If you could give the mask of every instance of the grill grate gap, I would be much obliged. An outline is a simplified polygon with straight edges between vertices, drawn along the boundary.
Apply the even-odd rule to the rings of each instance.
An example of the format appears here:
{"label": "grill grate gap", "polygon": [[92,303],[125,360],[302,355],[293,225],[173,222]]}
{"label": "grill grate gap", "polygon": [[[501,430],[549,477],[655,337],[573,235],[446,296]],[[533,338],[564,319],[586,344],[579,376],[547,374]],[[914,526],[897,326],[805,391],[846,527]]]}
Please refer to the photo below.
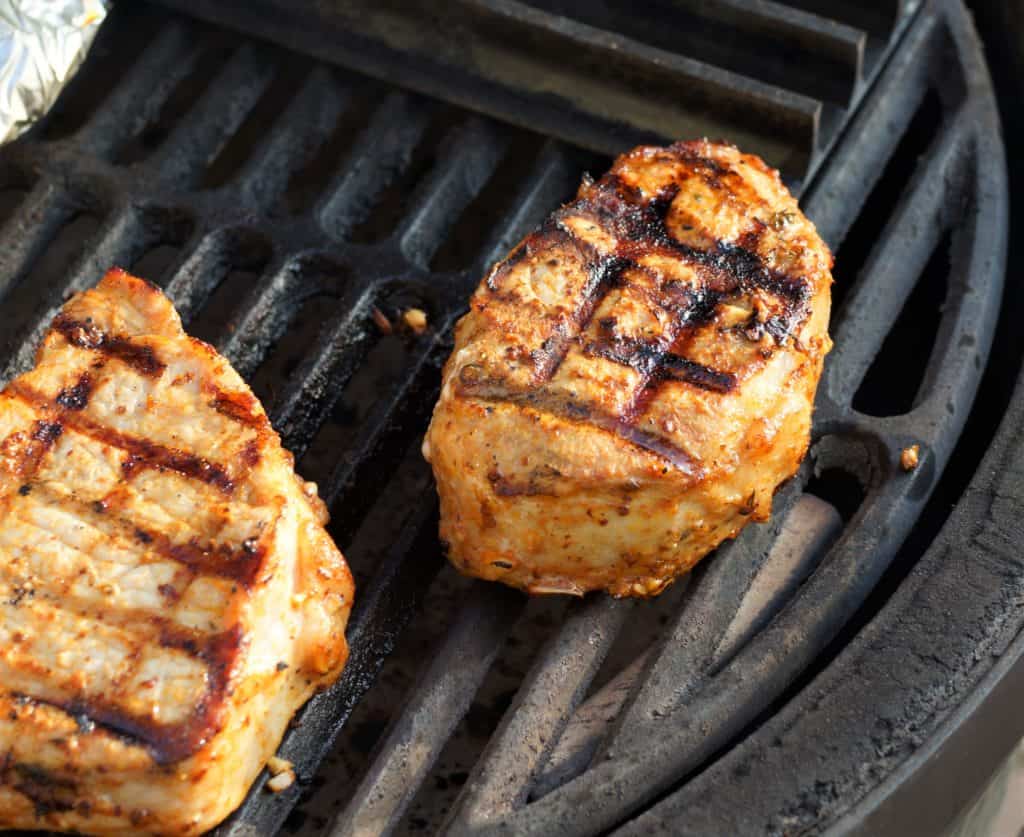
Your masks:
{"label": "grill grate gap", "polygon": [[183,251],[195,228],[195,220],[180,209],[146,208],[142,213],[143,223],[147,230],[149,240],[140,252],[131,262],[128,269],[159,287],[165,287],[182,259]]}
{"label": "grill grate gap", "polygon": [[328,481],[338,460],[367,416],[380,393],[404,379],[411,360],[410,343],[404,336],[393,333],[375,338],[324,422],[319,429],[302,461],[303,472],[306,478],[323,485]]}
{"label": "grill grate gap", "polygon": [[426,176],[436,163],[441,143],[453,128],[465,120],[465,113],[450,105],[443,104],[437,106],[422,137],[407,158],[403,160],[395,177],[376,197],[368,214],[351,232],[351,240],[360,243],[371,243],[383,239],[395,229],[404,215],[416,184]]}
{"label": "grill grate gap", "polygon": [[[406,446],[397,464],[386,473],[379,477],[380,491],[388,497],[389,502],[370,505],[368,512],[363,506],[342,501],[332,505],[328,531],[344,554],[354,577],[357,591],[366,586],[392,548],[392,537],[381,533],[398,533],[424,506],[424,497],[433,495],[433,481],[429,465],[424,461],[418,441]],[[427,556],[416,555],[415,561],[425,560]]]}
{"label": "grill grate gap", "polygon": [[805,493],[811,494],[831,504],[839,512],[844,524],[848,524],[856,514],[866,497],[866,491],[857,477],[842,468],[828,467],[811,477],[805,488]]}
{"label": "grill grate gap", "polygon": [[308,61],[289,53],[280,54],[276,54],[265,59],[277,65],[273,78],[229,141],[225,144],[206,170],[199,184],[200,189],[210,189],[222,186],[239,173],[267,135],[268,129],[282,113],[293,99],[296,92],[312,71],[313,66]]}
{"label": "grill grate gap", "polygon": [[250,381],[250,387],[269,413],[289,380],[307,356],[310,346],[315,344],[319,335],[333,312],[337,309],[341,300],[340,294],[322,289],[310,294],[300,301],[296,300],[296,306],[283,334],[275,340]]}
{"label": "grill grate gap", "polygon": [[368,123],[372,114],[386,94],[378,84],[362,78],[352,80],[353,93],[351,102],[339,118],[333,131],[304,165],[297,167],[290,176],[282,201],[285,211],[293,215],[299,215],[312,207],[332,178],[336,176],[342,162],[351,152],[358,138]]}
{"label": "grill grate gap", "polygon": [[197,35],[197,47],[199,54],[192,69],[174,87],[161,107],[157,116],[121,146],[115,153],[115,162],[124,165],[130,165],[144,160],[164,142],[175,127],[187,119],[189,111],[198,101],[209,84],[235,51],[238,40],[223,30],[203,27]]}
{"label": "grill grate gap", "polygon": [[460,575],[449,565],[445,564],[423,597],[409,625],[388,657],[371,689],[358,704],[339,736],[335,747],[327,761],[332,778],[331,784],[312,787],[284,828],[305,826],[302,834],[322,833],[335,814],[344,808],[371,763],[376,747],[393,719],[400,715],[407,695],[411,692],[422,664],[447,634],[459,613],[459,606],[470,593],[472,581]]}
{"label": "grill grate gap", "polygon": [[[339,460],[335,452],[335,463],[353,466],[346,484],[329,488],[338,496],[332,507],[331,532],[340,543],[348,541],[362,522],[362,518],[389,487],[381,480],[370,475],[392,472],[398,469],[406,455],[410,434],[414,437],[413,447],[422,461],[420,448],[424,426],[440,385],[440,367],[431,363],[418,381],[414,383],[403,407],[399,408],[399,416],[374,439],[370,450],[355,448],[351,440],[347,440],[347,447]],[[326,439],[313,441],[321,450],[339,430],[324,430]],[[431,481],[427,490],[433,493],[434,489]],[[354,486],[362,486],[361,490],[353,491]],[[415,502],[422,502],[422,498],[416,498]]]}
{"label": "grill grate gap", "polygon": [[483,246],[494,234],[496,227],[513,207],[522,184],[529,176],[545,140],[543,136],[519,129],[506,128],[506,132],[511,138],[507,152],[483,188],[465,208],[431,261],[431,269],[438,271],[458,271],[473,265]]}
{"label": "grill grate gap", "polygon": [[110,15],[98,32],[89,53],[88,72],[79,72],[71,80],[52,108],[31,134],[38,133],[43,140],[57,140],[70,136],[80,129],[93,114],[100,109],[118,83],[128,74],[168,20],[168,15],[158,14],[153,10],[134,6],[124,14]]}
{"label": "grill grate gap", "polygon": [[539,650],[553,632],[558,631],[564,621],[567,603],[558,597],[533,597],[528,600],[525,610],[506,640],[504,647],[479,688],[468,711],[445,745],[397,829],[397,834],[437,833],[483,750],[505,714]]}
{"label": "grill grate gap", "polygon": [[936,245],[918,281],[860,385],[853,399],[853,409],[872,416],[890,416],[906,414],[915,406],[932,351],[948,293],[952,231],[947,231]]}
{"label": "grill grate gap", "polygon": [[930,87],[863,206],[857,218],[838,247],[833,270],[832,307],[834,314],[840,312],[846,296],[867,261],[875,243],[881,236],[889,221],[891,213],[908,186],[918,161],[938,134],[943,116],[943,109],[939,95]]}
{"label": "grill grate gap", "polygon": [[46,247],[37,261],[30,270],[3,300],[4,317],[11,317],[16,322],[26,321],[32,312],[39,310],[41,304],[55,305],[63,301],[56,297],[56,291],[63,286],[70,268],[81,258],[93,241],[102,224],[102,218],[90,212],[81,211],[72,215]]}
{"label": "grill grate gap", "polygon": [[222,333],[231,331],[231,318],[238,306],[240,299],[244,299],[259,278],[259,268],[253,270],[236,268],[229,271],[210,296],[200,313],[190,324],[189,330],[192,335],[206,342],[213,344]]}

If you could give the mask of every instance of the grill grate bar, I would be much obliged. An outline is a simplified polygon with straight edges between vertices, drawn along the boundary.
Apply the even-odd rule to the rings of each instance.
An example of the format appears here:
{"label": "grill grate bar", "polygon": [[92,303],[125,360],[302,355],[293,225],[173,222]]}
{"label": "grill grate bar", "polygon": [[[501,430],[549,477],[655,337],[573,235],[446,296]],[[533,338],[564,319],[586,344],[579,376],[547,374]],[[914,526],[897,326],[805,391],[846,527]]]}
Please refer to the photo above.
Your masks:
{"label": "grill grate bar", "polygon": [[[748,588],[714,652],[716,666],[732,658],[752,635],[778,612],[841,531],[841,520],[833,505],[805,493],[797,499],[791,511],[782,519],[779,533],[772,544],[766,560]],[[542,796],[583,771],[594,757],[609,727],[618,716],[650,664],[651,652],[646,652],[594,695],[577,711],[559,740],[535,788],[535,796]],[[701,596],[703,589],[694,595]]]}
{"label": "grill grate bar", "polygon": [[414,688],[409,702],[387,734],[376,759],[330,833],[333,837],[386,835],[394,828],[455,726],[469,707],[472,698],[502,646],[525,603],[525,598],[513,591],[477,582],[454,625]]}
{"label": "grill grate bar", "polygon": [[596,673],[630,612],[633,603],[604,598],[592,598],[577,605],[542,651],[481,757],[455,805],[446,827],[461,830],[477,825],[498,813],[511,810],[525,800],[533,775],[544,762],[550,749]]}
{"label": "grill grate bar", "polygon": [[290,256],[284,261],[275,264],[265,271],[248,296],[239,306],[240,315],[217,346],[219,351],[229,360],[243,378],[250,378],[265,357],[270,346],[279,339],[287,327],[292,301],[303,293],[301,260]]}
{"label": "grill grate bar", "polygon": [[104,103],[74,135],[75,145],[101,158],[110,158],[126,140],[142,132],[155,118],[177,84],[191,72],[199,55],[198,50],[190,45],[187,28],[175,20],[160,30],[134,65],[130,67]]}
{"label": "grill grate bar", "polygon": [[200,238],[198,243],[164,289],[186,325],[200,312],[213,292],[225,278],[232,266],[232,252],[246,236],[244,231],[236,229],[219,229],[210,232]]}
{"label": "grill grate bar", "polygon": [[[418,508],[401,529],[370,581],[359,589],[346,634],[350,645],[350,657],[339,681],[328,690],[318,695],[304,708],[279,749],[279,755],[293,763],[300,780],[309,780],[331,748],[339,730],[358,701],[370,687],[425,589],[441,566],[433,523],[437,514],[436,502],[428,501]],[[219,837],[252,837],[252,833],[275,834],[297,801],[300,791],[298,783],[280,794],[273,795],[263,792],[265,774],[257,779],[249,796],[233,816],[214,832]],[[424,489],[429,489],[429,481],[424,478]],[[405,560],[412,553],[416,560]]]}
{"label": "grill grate bar", "polygon": [[261,50],[246,44],[241,46],[211,82],[209,87],[155,153],[154,164],[148,168],[166,185],[176,189],[196,185],[208,164],[213,160],[235,132],[272,80],[274,65]]}
{"label": "grill grate bar", "polygon": [[21,281],[64,223],[69,219],[72,210],[66,194],[61,189],[55,179],[44,177],[38,181],[24,198],[17,213],[5,224],[0,234],[8,243],[0,252],[0,298]]}
{"label": "grill grate bar", "polygon": [[303,455],[316,430],[322,423],[350,376],[354,373],[371,342],[370,336],[365,326],[370,305],[369,294],[354,290],[338,305],[339,312],[332,323],[321,329],[321,335],[298,369],[292,382],[276,403],[273,413],[273,422],[286,446],[298,459]]}
{"label": "grill grate bar", "polygon": [[[316,56],[582,146],[608,155],[635,144],[687,136],[727,136],[781,168],[788,181],[797,186],[812,175],[866,86],[864,68],[877,69],[909,14],[886,17],[855,15],[853,25],[773,3],[760,3],[751,8],[734,1],[658,7],[666,19],[681,21],[675,28],[629,35],[641,23],[629,6],[591,7],[549,1],[530,4],[508,0],[465,0],[441,9],[433,5],[360,3],[317,8],[312,22],[281,0],[236,1],[198,9],[204,17],[300,48]],[[753,45],[747,52],[759,60],[739,73],[731,69],[740,42]],[[694,19],[721,29],[714,41],[692,38]],[[168,5],[185,8],[181,0],[163,0]],[[632,92],[645,90],[642,102]]]}
{"label": "grill grate bar", "polygon": [[272,126],[270,135],[262,147],[249,162],[240,177],[244,205],[253,213],[272,214],[276,203],[287,187],[291,176],[329,135],[350,101],[351,91],[341,87],[326,68],[316,67],[303,82],[283,114]]}
{"label": "grill grate bar", "polygon": [[496,225],[493,233],[480,249],[480,256],[466,275],[466,284],[472,287],[459,288],[460,300],[476,285],[481,274],[502,257],[548,213],[552,207],[561,202],[575,185],[578,175],[573,169],[571,160],[565,149],[558,144],[549,140],[541,147],[530,175],[518,192],[510,210],[503,220]]}
{"label": "grill grate bar", "polygon": [[[831,154],[833,161],[809,187],[803,202],[808,217],[813,218],[819,233],[834,250],[838,249],[871,190],[922,101],[930,80],[934,76],[941,38],[938,19],[934,14],[923,14],[919,24],[908,32],[904,44],[884,69],[862,107],[850,122],[846,137],[837,143]],[[836,200],[837,195],[849,196],[847,200]]]}
{"label": "grill grate bar", "polygon": [[411,263],[426,268],[431,258],[445,238],[449,228],[457,219],[465,207],[482,188],[498,163],[508,141],[491,124],[479,118],[473,118],[446,136],[442,142],[439,157],[429,177],[415,190],[403,220],[394,234],[401,251]]}
{"label": "grill grate bar", "polygon": [[389,93],[375,112],[353,148],[343,171],[331,187],[317,214],[324,231],[338,240],[343,240],[353,227],[363,219],[373,199],[408,161],[417,143],[425,132],[431,113],[424,99],[401,92]]}
{"label": "grill grate bar", "polygon": [[969,140],[969,121],[956,116],[949,121],[916,172],[907,194],[871,255],[860,278],[850,291],[847,302],[832,328],[835,347],[822,382],[834,403],[848,404],[886,336],[950,220],[947,216],[951,206],[959,205],[952,199],[963,167],[963,147]]}
{"label": "grill grate bar", "polygon": [[[771,573],[773,553],[771,546],[778,541],[776,536],[791,514],[796,495],[791,484],[780,491],[773,504],[774,525],[744,532],[737,540],[719,549],[714,562],[698,565],[685,602],[674,621],[667,626],[663,643],[654,650],[635,694],[620,716],[606,744],[607,750],[614,750],[633,737],[636,728],[669,714],[677,707],[685,703],[704,686],[709,675],[720,661],[719,652],[752,589],[758,587],[763,573]],[[807,539],[805,546],[817,546],[813,539]],[[803,559],[812,563],[818,556],[812,555]]]}

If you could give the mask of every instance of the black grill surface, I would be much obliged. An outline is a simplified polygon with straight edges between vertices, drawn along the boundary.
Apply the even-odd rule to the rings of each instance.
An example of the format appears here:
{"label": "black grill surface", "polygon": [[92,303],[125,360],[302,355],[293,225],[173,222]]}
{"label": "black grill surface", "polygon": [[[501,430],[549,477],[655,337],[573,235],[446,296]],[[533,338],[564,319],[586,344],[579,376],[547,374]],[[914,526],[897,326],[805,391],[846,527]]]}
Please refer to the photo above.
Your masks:
{"label": "black grill surface", "polygon": [[[349,630],[352,654],[340,682],[304,709],[281,748],[302,781],[277,796],[257,785],[221,835],[290,833],[348,835],[445,829],[453,833],[808,833],[826,826],[863,827],[886,815],[884,784],[898,767],[920,766],[932,732],[987,672],[963,648],[1005,649],[1022,618],[1008,605],[1024,596],[1024,574],[1005,528],[1016,526],[1014,485],[984,488],[1001,473],[1020,474],[1010,418],[960,507],[948,514],[974,469],[962,443],[995,328],[1005,261],[1007,203],[1003,155],[988,79],[971,25],[957,2],[854,4],[710,2],[656,3],[643,19],[625,3],[461,1],[444,7],[385,0],[355,16],[335,4],[288,5],[264,1],[199,5],[197,12],[369,74],[329,66],[269,44],[146,6],[116,6],[87,63],[44,123],[0,153],[0,382],[30,367],[36,341],[63,300],[118,264],[163,286],[191,332],[215,344],[255,388],[305,477],[316,480],[332,511],[331,530],[357,576],[357,598]],[[778,493],[772,523],[749,528],[656,602],[529,600],[509,589],[457,579],[440,555],[433,484],[419,450],[455,322],[484,269],[575,190],[580,177],[639,139],[706,134],[728,137],[780,166],[837,257],[831,354],[817,401],[813,451],[799,476]],[[419,335],[401,323],[409,307],[426,311],[429,329]],[[950,663],[928,664],[936,636],[949,634]],[[900,452],[919,444],[921,463],[909,473],[899,467]],[[952,795],[927,813],[938,820],[952,811]]]}

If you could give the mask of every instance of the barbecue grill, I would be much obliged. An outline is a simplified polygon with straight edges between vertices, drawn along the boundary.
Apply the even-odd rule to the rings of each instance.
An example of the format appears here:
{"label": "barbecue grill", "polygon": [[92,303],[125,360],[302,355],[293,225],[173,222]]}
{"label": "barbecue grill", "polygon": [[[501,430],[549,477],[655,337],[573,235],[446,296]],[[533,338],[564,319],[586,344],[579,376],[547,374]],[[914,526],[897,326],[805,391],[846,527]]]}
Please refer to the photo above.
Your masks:
{"label": "barbecue grill", "polygon": [[[350,660],[340,681],[301,712],[281,748],[301,781],[278,795],[257,786],[218,835],[407,833],[546,834],[937,833],[968,803],[1024,730],[1011,696],[1023,685],[1024,566],[1020,549],[1024,503],[1024,396],[1010,392],[1021,357],[989,347],[1015,324],[1000,313],[1008,222],[1006,172],[994,97],[973,26],[960,2],[656,1],[642,15],[622,0],[462,0],[448,5],[401,0],[346,4],[231,1],[164,8],[118,4],[83,68],[42,124],[0,152],[0,383],[29,367],[36,342],[62,301],[118,264],[163,286],[192,333],[215,344],[254,387],[306,478],[316,480],[332,511],[331,529],[357,577]],[[777,494],[772,522],[749,528],[654,603],[538,599],[458,577],[443,561],[430,471],[418,453],[456,321],[484,270],[613,154],[638,143],[704,135],[729,138],[777,166],[836,255],[832,352],[817,397],[813,449],[799,476]],[[409,307],[427,312],[424,334],[401,327]],[[902,469],[901,452],[919,445],[918,467]]]}

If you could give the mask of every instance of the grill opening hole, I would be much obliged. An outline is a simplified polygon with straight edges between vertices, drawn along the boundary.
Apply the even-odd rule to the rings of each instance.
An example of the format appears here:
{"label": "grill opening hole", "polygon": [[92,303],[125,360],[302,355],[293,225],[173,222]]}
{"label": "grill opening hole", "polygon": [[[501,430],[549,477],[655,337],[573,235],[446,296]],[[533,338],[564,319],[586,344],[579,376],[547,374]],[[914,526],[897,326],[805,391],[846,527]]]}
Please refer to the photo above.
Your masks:
{"label": "grill opening hole", "polygon": [[167,16],[138,6],[125,7],[123,3],[115,12],[111,11],[107,19],[101,26],[83,65],[60,94],[53,107],[36,128],[44,140],[57,140],[68,136],[79,130],[102,105],[119,82],[131,74],[133,66],[167,22]]}
{"label": "grill opening hole", "polygon": [[180,211],[160,209],[146,214],[143,223],[150,228],[150,240],[147,246],[132,262],[129,268],[130,272],[160,287],[165,287],[171,278],[174,270],[179,264],[183,247],[192,235],[194,224],[193,219]]}
{"label": "grill opening hole", "polygon": [[207,168],[201,181],[200,188],[207,189],[222,186],[232,179],[242,168],[267,135],[268,129],[284,112],[305,79],[311,72],[312,64],[304,59],[286,53],[277,62],[278,66],[271,81],[235,132]]}
{"label": "grill opening hole", "polygon": [[[352,348],[354,369],[321,427],[317,430],[299,467],[305,476],[330,489],[336,497],[337,512],[332,514],[332,532],[342,540],[350,537],[385,487],[377,475],[395,470],[404,457],[411,438],[418,448],[440,385],[440,368],[446,352],[435,348],[417,374],[407,383],[417,357],[436,337],[429,323],[435,322],[432,305],[415,289],[399,287],[379,294],[366,309],[366,335]],[[426,312],[428,329],[419,335],[401,323],[402,312],[414,307]],[[388,320],[392,333],[382,333],[369,314],[375,307]],[[388,416],[384,412],[403,388],[407,388],[400,403]],[[358,493],[350,491],[355,484],[363,487]]]}
{"label": "grill opening hole", "polygon": [[269,413],[278,397],[286,388],[303,360],[316,344],[325,323],[329,321],[339,306],[340,294],[327,291],[319,291],[310,294],[298,304],[282,336],[273,345],[251,379],[250,385]]}
{"label": "grill opening hole", "polygon": [[432,260],[431,268],[438,271],[456,271],[472,266],[479,256],[480,248],[492,237],[507,213],[515,206],[523,183],[528,181],[544,141],[543,136],[505,126],[503,130],[512,134],[507,152],[484,186],[462,212]]}
{"label": "grill opening hole", "polygon": [[458,124],[464,120],[466,114],[449,105],[438,105],[422,137],[392,180],[376,197],[366,217],[351,231],[351,239],[358,243],[371,243],[384,239],[395,229],[407,210],[416,185],[427,176],[436,163],[443,139]]}
{"label": "grill opening hole", "polygon": [[143,160],[159,147],[177,125],[181,123],[235,50],[235,41],[224,31],[213,29],[203,29],[198,36],[200,51],[193,68],[174,87],[161,107],[156,117],[122,145],[115,155],[115,162],[124,165],[129,165]]}
{"label": "grill opening hole", "polygon": [[910,181],[918,161],[938,134],[941,125],[943,108],[939,96],[933,88],[929,88],[920,105],[852,225],[841,242],[837,252],[833,271],[832,306],[833,316],[840,310],[849,291],[856,281],[870,254],[888,226],[892,210],[896,206]]}
{"label": "grill opening hole", "polygon": [[919,400],[926,371],[935,343],[949,289],[952,231],[946,231],[935,247],[924,269],[853,398],[853,408],[871,416],[894,416],[908,413]]}
{"label": "grill opening hole", "polygon": [[246,298],[268,264],[272,255],[273,247],[269,240],[251,230],[244,229],[234,231],[228,238],[224,251],[223,274],[216,283],[189,324],[189,334],[214,345],[232,330],[232,317],[238,309],[240,302]]}
{"label": "grill opening hole", "polygon": [[837,467],[826,467],[810,479],[805,488],[805,493],[813,495],[833,505],[839,513],[844,523],[848,524],[863,503],[866,493],[859,479],[844,469]]}
{"label": "grill opening hole", "polygon": [[307,161],[292,172],[281,202],[285,211],[296,216],[309,209],[340,170],[342,162],[350,153],[357,139],[386,94],[380,87],[362,78],[352,80],[353,93],[349,103],[339,118],[332,132]]}
{"label": "grill opening hole", "polygon": [[[330,478],[339,456],[355,441],[355,437],[376,403],[405,380],[411,356],[409,341],[399,334],[394,333],[370,339],[370,344],[324,422],[316,433],[303,460],[303,474],[322,485]],[[407,406],[415,412],[423,412],[412,405]]]}
{"label": "grill opening hole", "polygon": [[55,294],[66,282],[73,266],[86,254],[102,223],[101,217],[89,211],[79,211],[74,213],[47,246],[29,271],[3,299],[3,310],[5,319],[13,323],[27,322],[32,313],[38,310],[42,304],[57,304],[61,301]]}

